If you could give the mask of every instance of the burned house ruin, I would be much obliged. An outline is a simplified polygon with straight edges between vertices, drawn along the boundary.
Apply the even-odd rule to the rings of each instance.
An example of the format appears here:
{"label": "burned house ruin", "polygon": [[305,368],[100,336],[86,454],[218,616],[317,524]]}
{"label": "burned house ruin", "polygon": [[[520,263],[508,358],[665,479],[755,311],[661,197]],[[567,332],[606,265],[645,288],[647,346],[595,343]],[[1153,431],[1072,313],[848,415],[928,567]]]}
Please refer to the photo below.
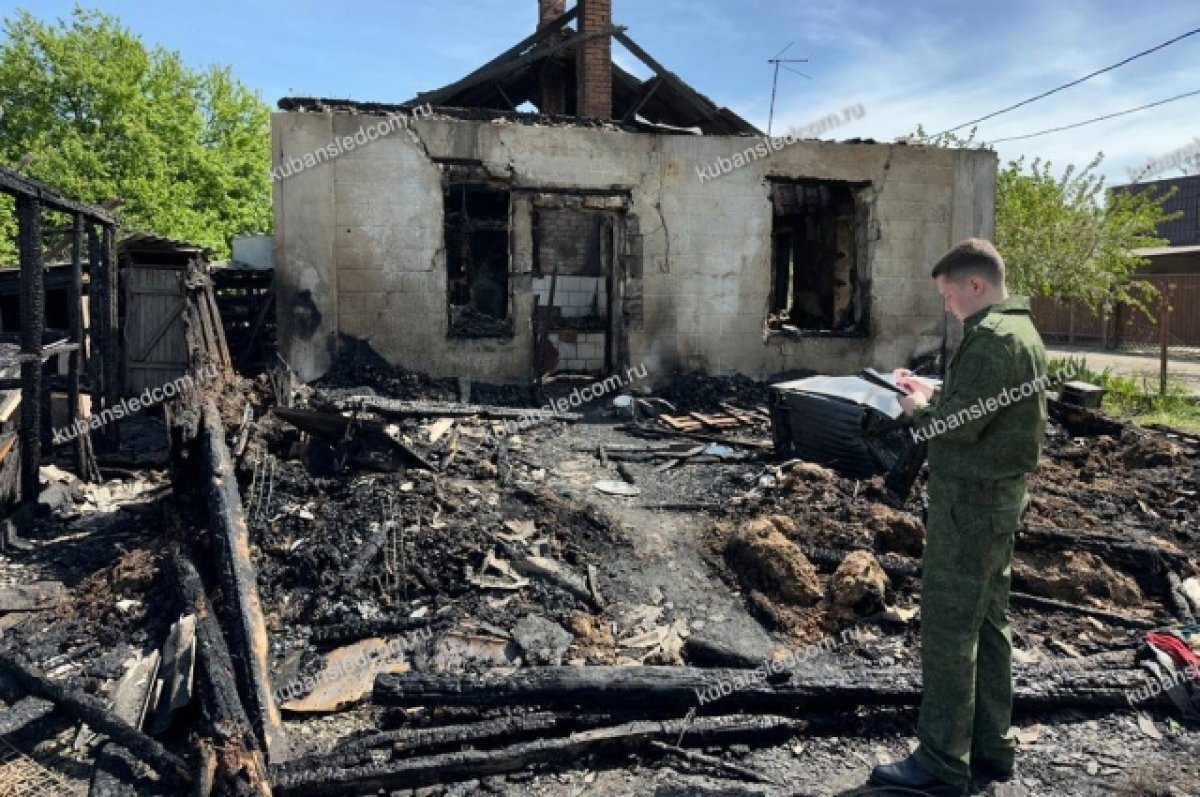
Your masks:
{"label": "burned house ruin", "polygon": [[[277,167],[423,104],[435,110],[397,131],[274,183],[280,347],[301,378],[313,379],[327,372],[344,338],[365,340],[388,361],[435,375],[517,383],[544,372],[613,373],[643,363],[653,375],[680,370],[759,377],[795,368],[847,372],[872,364],[897,364],[940,347],[945,331],[941,302],[929,286],[928,266],[957,239],[993,235],[996,156],[991,152],[875,143],[768,140],[753,126],[690,89],[612,23],[610,0],[590,0],[563,14],[563,2],[542,2],[539,31],[461,81],[397,105],[311,99],[283,99],[271,125]],[[612,62],[612,39],[646,64],[655,75],[643,83]]]}

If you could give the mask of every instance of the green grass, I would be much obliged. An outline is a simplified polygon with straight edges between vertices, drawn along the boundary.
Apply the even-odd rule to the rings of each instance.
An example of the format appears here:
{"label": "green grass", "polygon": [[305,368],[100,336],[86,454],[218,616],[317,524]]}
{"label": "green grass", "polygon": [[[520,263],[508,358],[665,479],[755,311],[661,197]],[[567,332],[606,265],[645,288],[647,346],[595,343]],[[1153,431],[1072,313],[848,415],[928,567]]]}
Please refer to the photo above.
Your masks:
{"label": "green grass", "polygon": [[1087,367],[1086,357],[1055,358],[1048,363],[1048,370],[1053,378],[1069,373],[1071,379],[1098,385],[1106,390],[1102,408],[1110,414],[1142,425],[1156,423],[1191,432],[1200,432],[1200,405],[1191,400],[1188,388],[1180,383],[1168,382],[1166,395],[1160,395],[1157,379],[1141,378],[1118,375],[1110,367],[1099,373]]}

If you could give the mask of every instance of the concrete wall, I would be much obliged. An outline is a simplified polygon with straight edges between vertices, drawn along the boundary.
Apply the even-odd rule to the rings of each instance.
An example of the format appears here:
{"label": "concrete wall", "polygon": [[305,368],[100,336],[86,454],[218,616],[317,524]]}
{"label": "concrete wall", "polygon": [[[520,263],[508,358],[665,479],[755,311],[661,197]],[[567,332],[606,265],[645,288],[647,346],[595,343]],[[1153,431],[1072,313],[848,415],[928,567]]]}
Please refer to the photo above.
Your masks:
{"label": "concrete wall", "polygon": [[[429,118],[275,182],[275,213],[280,345],[302,379],[316,379],[331,365],[338,333],[365,339],[388,361],[439,376],[467,375],[488,381],[517,382],[529,378],[532,345],[533,245],[531,214],[539,190],[609,190],[624,193],[640,239],[627,241],[627,251],[641,251],[624,284],[631,325],[628,336],[628,366],[646,365],[653,380],[680,369],[765,376],[795,367],[845,374],[869,365],[889,369],[940,345],[944,315],[928,273],[933,263],[956,241],[972,235],[994,236],[995,153],[879,144],[800,142],[713,179],[700,179],[697,170],[753,146],[756,140],[731,137],[665,136],[592,129]],[[795,338],[763,329],[769,305],[772,209],[767,177],[820,179],[867,183],[868,213],[860,271],[869,284],[870,336]],[[513,338],[474,340],[448,338],[441,169],[432,159],[480,160],[493,177],[509,180],[512,190],[511,270]],[[276,113],[272,122],[275,165],[280,166],[378,122],[377,115]]]}

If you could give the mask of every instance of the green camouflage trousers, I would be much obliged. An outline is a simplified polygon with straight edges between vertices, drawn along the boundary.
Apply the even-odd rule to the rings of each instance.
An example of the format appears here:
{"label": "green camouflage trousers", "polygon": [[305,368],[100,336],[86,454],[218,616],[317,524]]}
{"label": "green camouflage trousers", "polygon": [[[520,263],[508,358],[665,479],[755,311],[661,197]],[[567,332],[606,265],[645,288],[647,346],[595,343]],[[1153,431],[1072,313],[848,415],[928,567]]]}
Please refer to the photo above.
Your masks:
{"label": "green camouflage trousers", "polygon": [[950,783],[968,784],[972,760],[1008,770],[1013,768],[1016,744],[1010,724],[1012,707],[1011,630],[1007,619],[1014,535],[1028,501],[1024,476],[989,481],[966,481],[931,475],[921,602],[923,693],[918,726],[918,760],[927,771]]}

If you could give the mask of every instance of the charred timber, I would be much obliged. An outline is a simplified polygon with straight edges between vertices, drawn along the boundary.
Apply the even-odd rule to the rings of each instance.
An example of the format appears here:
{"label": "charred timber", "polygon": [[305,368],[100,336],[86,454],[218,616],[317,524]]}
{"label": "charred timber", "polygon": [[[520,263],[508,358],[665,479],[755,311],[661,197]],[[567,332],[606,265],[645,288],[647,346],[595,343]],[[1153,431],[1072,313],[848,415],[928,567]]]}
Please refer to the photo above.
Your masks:
{"label": "charred timber", "polygon": [[[764,670],[651,667],[590,666],[529,668],[514,673],[452,674],[382,674],[376,678],[374,701],[379,705],[403,707],[430,706],[474,706],[480,708],[527,706],[554,708],[636,705],[647,711],[685,711],[692,709],[786,714],[799,709],[845,709],[848,705],[917,706],[921,695],[920,670],[909,669],[852,668],[793,674],[789,682],[773,685],[763,682]],[[1112,708],[1127,705],[1127,692],[1147,684],[1144,674],[1137,670],[1104,670],[1014,676],[1016,705],[1036,709],[1075,708]]]}
{"label": "charred timber", "polygon": [[694,745],[729,744],[790,737],[801,728],[801,723],[782,717],[712,717],[693,720],[642,721],[581,732],[565,738],[538,740],[489,751],[474,750],[347,768],[314,766],[302,772],[281,771],[274,781],[280,797],[317,797],[419,788],[428,785],[516,772],[537,765],[560,765],[583,756],[600,753],[618,753],[651,747],[654,741],[669,741],[674,744]]}
{"label": "charred timber", "polygon": [[399,419],[408,418],[464,418],[475,417],[487,420],[500,420],[547,421],[554,420],[572,423],[581,420],[583,416],[577,413],[561,413],[548,411],[544,409],[518,408],[443,402],[417,401],[403,401],[367,396],[357,396],[338,401],[337,406],[342,409],[360,409]]}
{"label": "charred timber", "polygon": [[43,362],[42,352],[45,316],[44,267],[42,247],[41,205],[35,200],[23,195],[17,198],[16,207],[20,269],[20,295],[19,299],[21,318],[20,347],[21,409],[19,427],[21,501],[36,501],[40,491],[39,472],[41,457],[43,412],[49,412],[49,406],[44,407],[42,394]]}
{"label": "charred timber", "polygon": [[224,439],[224,430],[218,409],[212,399],[206,399],[201,410],[200,445],[206,480],[204,489],[215,552],[217,575],[222,592],[228,604],[225,608],[231,620],[233,658],[249,709],[257,725],[270,761],[276,763],[289,759],[289,748],[278,708],[273,699],[268,666],[269,641],[257,587],[255,569],[251,559],[248,529],[229,450]]}
{"label": "charred timber", "polygon": [[86,723],[94,730],[105,734],[146,764],[166,781],[181,786],[192,779],[184,761],[167,750],[158,742],[134,728],[111,712],[100,699],[88,694],[77,692],[51,680],[35,670],[21,655],[9,650],[0,650],[0,670],[14,678],[24,688],[34,695],[49,701],[71,716]]}
{"label": "charred timber", "polygon": [[[271,793],[266,777],[266,769],[253,728],[239,697],[234,666],[225,640],[205,591],[201,576],[192,561],[177,551],[171,560],[175,581],[184,610],[196,616],[197,653],[204,677],[201,681],[201,692],[206,716],[220,745],[216,777],[229,794],[268,797]],[[201,778],[206,777],[202,769]]]}

